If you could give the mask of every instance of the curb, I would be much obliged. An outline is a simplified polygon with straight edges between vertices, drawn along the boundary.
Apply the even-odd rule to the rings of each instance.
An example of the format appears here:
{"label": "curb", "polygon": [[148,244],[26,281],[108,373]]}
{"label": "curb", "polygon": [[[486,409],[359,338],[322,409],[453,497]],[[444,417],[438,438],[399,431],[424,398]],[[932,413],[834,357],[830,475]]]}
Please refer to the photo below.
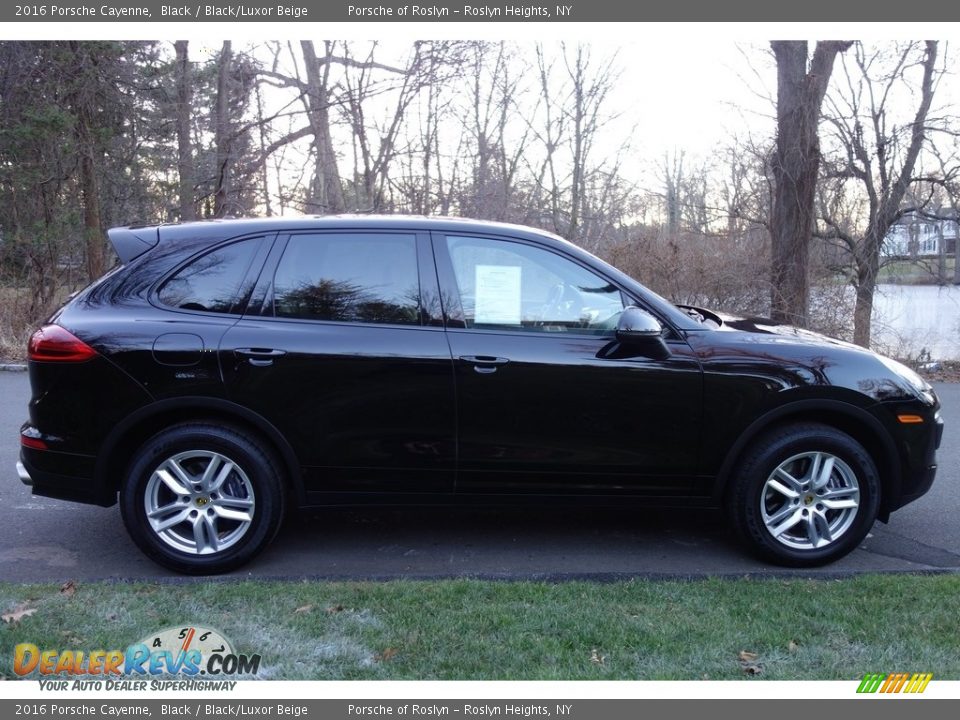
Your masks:
{"label": "curb", "polygon": [[0,363],[0,372],[4,371],[13,372],[24,372],[27,370],[27,366],[25,364],[13,363]]}

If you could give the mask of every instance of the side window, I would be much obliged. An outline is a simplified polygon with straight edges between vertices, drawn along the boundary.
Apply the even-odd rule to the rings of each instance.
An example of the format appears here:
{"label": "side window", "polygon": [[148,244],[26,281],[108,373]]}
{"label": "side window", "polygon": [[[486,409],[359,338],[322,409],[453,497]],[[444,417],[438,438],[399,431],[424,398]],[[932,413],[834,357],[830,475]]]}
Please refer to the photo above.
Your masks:
{"label": "side window", "polygon": [[221,313],[240,313],[252,287],[240,287],[247,274],[262,238],[250,238],[214,249],[189,263],[164,282],[159,289],[158,297],[162,304],[181,309]]}
{"label": "side window", "polygon": [[574,332],[582,334],[605,334],[613,331],[624,305],[620,291],[606,280],[568,259],[549,251],[520,243],[479,238],[447,236],[447,245],[452,262],[467,328],[554,332]]}
{"label": "side window", "polygon": [[420,324],[420,294],[415,236],[395,234],[313,234],[292,236],[277,267],[274,282],[274,314],[278,317],[333,321],[414,325]]}

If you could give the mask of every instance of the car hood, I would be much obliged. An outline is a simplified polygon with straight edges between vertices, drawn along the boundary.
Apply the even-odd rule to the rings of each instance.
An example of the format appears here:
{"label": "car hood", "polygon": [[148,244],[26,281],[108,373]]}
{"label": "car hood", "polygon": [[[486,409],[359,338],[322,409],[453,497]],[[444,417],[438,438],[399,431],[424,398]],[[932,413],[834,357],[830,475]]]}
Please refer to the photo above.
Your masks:
{"label": "car hood", "polygon": [[825,345],[857,351],[874,355],[875,353],[849,342],[844,341],[816,332],[790,325],[778,323],[772,319],[755,317],[745,317],[721,313],[712,313],[723,322],[717,330],[724,331],[737,331],[760,335],[774,336],[766,339],[773,341],[781,339],[790,343],[821,346]]}
{"label": "car hood", "polygon": [[898,362],[862,347],[815,332],[763,318],[750,318],[709,311],[701,311],[710,327],[708,332],[687,334],[691,344],[705,369],[714,372],[759,372],[787,387],[829,385],[849,388],[879,401],[922,397],[930,392],[930,386],[912,370]]}

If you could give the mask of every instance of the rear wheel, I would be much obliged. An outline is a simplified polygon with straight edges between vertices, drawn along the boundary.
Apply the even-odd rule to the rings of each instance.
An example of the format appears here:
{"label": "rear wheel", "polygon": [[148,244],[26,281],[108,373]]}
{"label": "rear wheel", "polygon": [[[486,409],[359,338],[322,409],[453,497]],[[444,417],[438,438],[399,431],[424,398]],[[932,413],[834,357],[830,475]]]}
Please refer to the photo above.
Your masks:
{"label": "rear wheel", "polygon": [[137,451],[121,491],[121,510],[128,532],[139,547],[156,562],[176,571],[193,574],[214,574],[229,571],[243,564],[261,551],[277,532],[283,514],[284,490],[276,460],[258,441],[231,427],[201,423],[185,423],[164,430],[149,440]]}
{"label": "rear wheel", "polygon": [[797,424],[783,427],[760,438],[741,460],[728,501],[728,510],[738,534],[755,551],[763,557],[781,564],[795,566],[813,566],[832,562],[853,550],[864,538],[876,519],[880,497],[879,476],[873,461],[862,445],[848,435],[832,427],[816,424]]}

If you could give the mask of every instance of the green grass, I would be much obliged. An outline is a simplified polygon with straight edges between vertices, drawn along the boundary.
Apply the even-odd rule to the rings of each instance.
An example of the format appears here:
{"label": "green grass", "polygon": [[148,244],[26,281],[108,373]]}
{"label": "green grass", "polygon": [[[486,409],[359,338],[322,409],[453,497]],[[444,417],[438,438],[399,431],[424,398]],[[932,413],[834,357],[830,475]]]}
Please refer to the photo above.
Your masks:
{"label": "green grass", "polygon": [[[79,585],[71,596],[50,585],[0,584],[0,611],[28,606],[36,613],[0,628],[0,674],[11,678],[13,645],[29,641],[44,649],[121,649],[152,631],[190,622],[219,629],[233,640],[238,652],[262,654],[261,678],[292,679],[745,679],[747,663],[759,666],[761,679],[859,679],[866,672],[932,672],[937,679],[960,679],[960,576],[880,575],[841,580],[770,580],[634,581],[605,584],[575,582],[558,584],[461,580],[412,582],[221,582],[175,585],[102,583]],[[756,660],[741,661],[741,650],[756,654]]]}
{"label": "green grass", "polygon": [[[908,284],[936,284],[938,277],[939,260],[935,257],[925,257],[917,260],[901,259],[887,261],[879,270],[878,281]],[[955,261],[953,257],[948,257],[945,264],[946,282],[952,283],[954,275],[954,267]]]}

